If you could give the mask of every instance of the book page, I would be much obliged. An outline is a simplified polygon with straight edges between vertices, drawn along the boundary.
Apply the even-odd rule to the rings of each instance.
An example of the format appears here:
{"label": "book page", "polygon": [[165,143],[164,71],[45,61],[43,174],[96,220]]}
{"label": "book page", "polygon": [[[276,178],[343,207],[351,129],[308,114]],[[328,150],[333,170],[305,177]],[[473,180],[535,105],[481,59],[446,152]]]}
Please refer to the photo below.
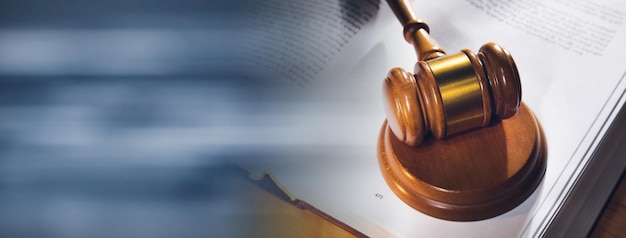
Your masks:
{"label": "book page", "polygon": [[625,4],[616,2],[574,1],[545,1],[505,2],[473,0],[413,1],[417,14],[429,23],[433,38],[450,54],[467,47],[474,51],[487,42],[496,42],[509,50],[516,61],[523,85],[523,99],[536,115],[543,127],[548,143],[547,171],[539,188],[521,205],[506,213],[491,219],[473,222],[451,222],[430,217],[411,208],[398,199],[384,182],[376,159],[376,141],[385,117],[381,101],[381,84],[389,69],[399,66],[410,71],[415,63],[413,48],[402,38],[402,28],[383,1],[374,15],[327,64],[306,82],[294,79],[295,89],[276,98],[270,105],[281,108],[267,113],[260,113],[261,118],[277,119],[270,124],[259,123],[255,126],[271,125],[271,130],[246,139],[262,143],[263,160],[243,159],[239,162],[252,171],[267,169],[294,195],[364,233],[375,237],[392,235],[414,237],[493,237],[536,236],[547,226],[584,167],[623,102],[625,64],[621,61],[626,55]]}
{"label": "book page", "polygon": [[[192,236],[241,228],[236,218],[246,212],[244,200],[221,195],[232,186],[219,165],[222,161],[235,162],[255,174],[268,169],[290,193],[361,232],[374,237],[505,237],[542,235],[588,163],[618,109],[624,105],[626,41],[625,19],[626,5],[620,1],[565,0],[525,1],[461,0],[413,1],[417,15],[429,23],[432,36],[448,54],[467,48],[475,51],[486,42],[496,42],[509,50],[515,58],[522,79],[523,99],[542,123],[548,142],[548,168],[541,185],[523,204],[495,218],[474,222],[453,222],[432,218],[411,208],[395,196],[384,181],[377,162],[376,143],[385,117],[381,100],[381,83],[393,66],[411,70],[417,60],[412,46],[403,39],[402,28],[384,0],[202,1],[135,1],[64,1],[53,7],[42,0],[13,1],[1,8],[4,21],[0,21],[1,133],[2,204],[4,233],[51,234],[69,237],[115,230],[123,223],[120,235],[188,234]],[[137,221],[147,222],[154,229],[136,230]]]}
{"label": "book page", "polygon": [[[349,66],[352,62],[337,59],[342,55],[350,55],[358,59],[363,56],[363,52],[349,52],[354,49],[360,50],[369,48],[372,41],[358,36],[370,29],[377,17],[380,2],[375,0],[363,1],[287,1],[272,0],[268,1],[250,1],[243,8],[247,14],[244,26],[248,31],[242,37],[247,40],[241,47],[241,54],[248,57],[246,68],[255,71],[260,75],[270,75],[276,79],[287,80],[300,87],[310,86],[310,81],[328,78],[322,75],[327,71],[345,71],[342,67]],[[332,64],[338,61],[342,64]]]}

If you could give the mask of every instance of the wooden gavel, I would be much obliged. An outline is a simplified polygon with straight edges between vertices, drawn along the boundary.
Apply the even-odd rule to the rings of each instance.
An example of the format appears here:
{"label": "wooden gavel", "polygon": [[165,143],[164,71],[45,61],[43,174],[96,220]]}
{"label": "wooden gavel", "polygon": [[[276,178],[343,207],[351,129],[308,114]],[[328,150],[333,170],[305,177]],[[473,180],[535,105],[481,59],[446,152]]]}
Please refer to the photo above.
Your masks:
{"label": "wooden gavel", "polygon": [[428,24],[416,17],[409,0],[386,0],[405,29],[403,31],[406,41],[414,45],[418,60],[414,69],[415,75],[398,68],[391,69],[384,82],[383,89],[385,110],[389,127],[398,139],[411,146],[419,145],[429,132],[437,139],[472,129],[489,125],[493,117],[503,119],[513,117],[521,104],[521,86],[518,72],[514,60],[508,51],[494,43],[485,43],[476,54],[467,49],[455,54],[447,55],[430,37]]}

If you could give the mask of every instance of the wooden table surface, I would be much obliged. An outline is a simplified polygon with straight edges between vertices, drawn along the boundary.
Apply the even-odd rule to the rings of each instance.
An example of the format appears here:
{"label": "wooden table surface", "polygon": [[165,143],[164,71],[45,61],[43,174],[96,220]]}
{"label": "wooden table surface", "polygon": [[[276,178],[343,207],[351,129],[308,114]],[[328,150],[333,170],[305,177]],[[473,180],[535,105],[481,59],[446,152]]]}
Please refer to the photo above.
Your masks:
{"label": "wooden table surface", "polygon": [[605,208],[595,227],[591,232],[590,237],[625,237],[626,235],[626,174],[624,174],[610,201]]}

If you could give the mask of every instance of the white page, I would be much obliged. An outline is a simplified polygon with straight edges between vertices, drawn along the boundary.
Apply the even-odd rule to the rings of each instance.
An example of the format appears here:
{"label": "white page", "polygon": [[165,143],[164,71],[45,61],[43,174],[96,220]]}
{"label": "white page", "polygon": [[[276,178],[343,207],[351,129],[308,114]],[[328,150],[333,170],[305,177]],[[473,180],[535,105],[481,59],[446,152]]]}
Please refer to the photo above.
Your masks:
{"label": "white page", "polygon": [[[476,222],[453,222],[433,218],[416,211],[398,199],[383,181],[376,158],[376,142],[384,117],[381,101],[381,83],[390,67],[402,67],[411,71],[415,58],[412,47],[403,41],[401,26],[383,2],[374,22],[370,23],[354,40],[333,62],[342,62],[342,68],[329,67],[304,88],[294,89],[293,101],[275,106],[283,106],[284,110],[273,116],[285,124],[272,129],[272,138],[248,138],[249,141],[260,141],[277,150],[275,158],[243,163],[252,170],[268,169],[292,194],[364,233],[376,237],[390,234],[412,237],[457,237],[461,236],[508,237],[522,235],[537,235],[547,225],[589,158],[593,150],[613,118],[614,108],[620,108],[624,101],[620,99],[626,86],[622,81],[626,66],[620,59],[626,58],[626,35],[624,23],[625,5],[597,5],[581,0],[576,6],[558,1],[533,1],[509,3],[516,6],[509,6],[504,3],[469,1],[415,1],[417,15],[429,22],[433,37],[450,54],[464,48],[477,49],[487,41],[496,42],[508,49],[516,60],[523,86],[523,99],[535,113],[543,126],[548,145],[548,168],[542,183],[529,199],[516,208],[498,217]],[[598,43],[577,34],[569,35],[571,29],[586,34],[601,34],[606,38]],[[580,18],[595,27],[605,25],[602,32],[595,32],[592,28],[577,29]],[[553,18],[560,11],[568,11],[569,16],[557,24]],[[562,39],[582,39],[569,45],[554,41],[562,34]],[[575,44],[595,44],[589,52]],[[588,12],[610,16],[610,23],[606,22],[607,17],[595,18]],[[541,34],[529,33],[529,23]],[[477,5],[486,9],[488,5],[499,10],[483,11]],[[507,20],[500,20],[506,13],[510,16]],[[592,9],[585,13],[577,9]]]}

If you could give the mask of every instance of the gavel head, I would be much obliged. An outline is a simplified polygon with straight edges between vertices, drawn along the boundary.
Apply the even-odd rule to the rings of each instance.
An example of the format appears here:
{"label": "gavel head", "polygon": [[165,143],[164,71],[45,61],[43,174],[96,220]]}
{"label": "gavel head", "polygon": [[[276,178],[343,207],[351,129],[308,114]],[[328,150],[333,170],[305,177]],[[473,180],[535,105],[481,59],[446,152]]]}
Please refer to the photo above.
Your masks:
{"label": "gavel head", "polygon": [[418,62],[415,66],[415,75],[398,68],[391,69],[383,84],[384,103],[388,124],[392,131],[398,139],[411,146],[417,145],[421,143],[425,135],[429,133],[437,139],[479,127],[487,126],[493,117],[504,119],[511,117],[516,113],[521,101],[521,87],[518,72],[514,61],[509,52],[495,43],[487,43],[481,47],[477,55],[466,49],[458,53]]}

